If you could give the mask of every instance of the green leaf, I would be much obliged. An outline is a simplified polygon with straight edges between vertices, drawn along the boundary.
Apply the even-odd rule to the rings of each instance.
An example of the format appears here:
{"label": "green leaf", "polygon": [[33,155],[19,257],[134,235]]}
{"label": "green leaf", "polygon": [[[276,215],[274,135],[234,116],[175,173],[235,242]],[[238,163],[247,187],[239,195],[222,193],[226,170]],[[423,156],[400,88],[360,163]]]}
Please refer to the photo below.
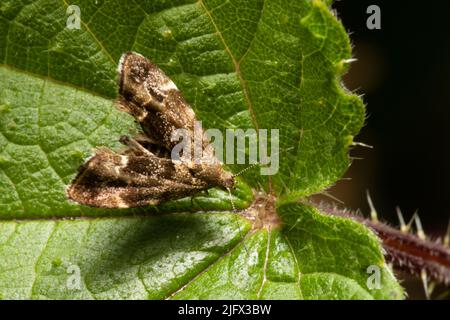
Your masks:
{"label": "green leaf", "polygon": [[[79,1],[81,29],[66,28],[68,2],[52,0],[15,1],[0,0],[0,298],[147,298],[340,299],[401,298],[403,293],[384,261],[378,239],[363,226],[353,221],[324,215],[314,208],[298,201],[322,190],[337,181],[349,166],[348,149],[364,121],[364,105],[358,97],[345,91],[339,82],[351,55],[349,41],[344,29],[328,8],[330,1],[310,0],[283,1],[279,0],[225,1],[221,0]],[[246,171],[233,194],[233,201],[242,214],[229,214],[232,207],[228,193],[218,190],[154,207],[122,210],[108,210],[85,207],[66,201],[65,189],[94,147],[119,148],[118,138],[124,134],[134,134],[139,130],[132,118],[113,107],[117,91],[116,67],[122,52],[135,50],[155,62],[172,78],[191,104],[205,128],[280,129],[280,168],[275,176],[261,176],[258,168]],[[367,286],[369,266],[379,266],[381,286],[370,290]],[[237,172],[246,166],[232,165],[230,169]]]}
{"label": "green leaf", "polygon": [[[244,244],[213,265],[174,297],[184,299],[210,299],[217,298],[232,299],[366,299],[379,298],[391,299],[400,298],[401,294],[393,276],[385,265],[377,238],[361,225],[351,220],[334,217],[326,217],[320,214],[317,209],[299,204],[284,204],[276,209],[287,225],[281,230],[264,228],[251,234]],[[382,290],[368,290],[366,268],[372,265],[379,267]]]}

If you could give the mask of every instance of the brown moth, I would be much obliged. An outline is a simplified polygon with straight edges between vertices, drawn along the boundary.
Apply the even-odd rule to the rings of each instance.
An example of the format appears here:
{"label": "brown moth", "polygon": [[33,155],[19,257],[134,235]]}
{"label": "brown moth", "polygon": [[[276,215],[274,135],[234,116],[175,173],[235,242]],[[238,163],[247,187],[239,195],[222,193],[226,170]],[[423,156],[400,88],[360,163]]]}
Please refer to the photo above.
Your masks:
{"label": "brown moth", "polygon": [[[213,187],[221,187],[228,190],[235,185],[233,174],[224,170],[221,163],[214,157],[214,152],[201,130],[200,146],[202,153],[202,159],[208,161],[181,161],[172,159],[171,152],[178,142],[173,139],[174,132],[180,129],[189,132],[194,146],[194,127],[197,120],[194,112],[170,78],[158,67],[140,54],[128,52],[121,57],[118,68],[119,78],[119,91],[118,104],[120,109],[132,115],[141,126],[143,133],[133,139],[123,135],[120,140],[127,148],[120,153],[104,148],[97,149],[95,155],[79,168],[79,172],[67,190],[68,198],[84,205],[108,208],[124,208],[158,204],[162,202],[190,196]],[[183,154],[182,159],[189,155]]]}

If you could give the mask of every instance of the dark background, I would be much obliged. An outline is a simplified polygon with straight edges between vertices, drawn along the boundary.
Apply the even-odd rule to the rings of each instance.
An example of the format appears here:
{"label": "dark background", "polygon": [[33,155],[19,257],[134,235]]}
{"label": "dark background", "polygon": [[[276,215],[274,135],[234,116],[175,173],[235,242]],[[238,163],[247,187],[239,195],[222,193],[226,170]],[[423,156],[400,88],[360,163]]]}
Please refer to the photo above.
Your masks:
{"label": "dark background", "polygon": [[[395,207],[399,206],[408,220],[417,209],[427,235],[435,238],[444,235],[450,216],[450,21],[450,2],[443,0],[428,1],[421,5],[408,1],[391,1],[340,0],[333,5],[350,36],[354,49],[354,57],[359,60],[353,63],[344,81],[348,88],[364,96],[364,100],[367,105],[367,118],[365,126],[355,140],[374,146],[373,150],[359,147],[352,150],[351,155],[365,160],[355,160],[346,175],[350,180],[342,180],[328,191],[343,202],[342,206],[360,210],[367,215],[369,211],[365,194],[369,190],[381,219],[398,226]],[[370,30],[366,28],[367,6],[375,4],[381,8],[381,30]]]}

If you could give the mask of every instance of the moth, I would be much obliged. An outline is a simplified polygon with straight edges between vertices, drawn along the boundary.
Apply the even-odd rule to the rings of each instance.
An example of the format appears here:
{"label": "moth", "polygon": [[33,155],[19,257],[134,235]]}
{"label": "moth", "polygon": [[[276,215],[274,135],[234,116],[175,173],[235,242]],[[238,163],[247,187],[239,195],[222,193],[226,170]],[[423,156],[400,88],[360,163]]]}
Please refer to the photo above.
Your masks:
{"label": "moth", "polygon": [[[80,167],[77,175],[67,189],[68,198],[80,204],[94,207],[113,208],[125,208],[160,204],[158,203],[190,196],[213,187],[219,187],[229,190],[234,187],[235,182],[233,174],[225,170],[222,164],[214,156],[214,151],[201,131],[200,145],[203,161],[184,161],[171,159],[172,149],[180,142],[173,138],[176,130],[184,130],[189,133],[194,146],[194,126],[197,120],[194,111],[184,98],[174,83],[160,68],[138,53],[128,52],[121,56],[118,68],[119,84],[119,95],[117,100],[119,109],[132,115],[142,128],[142,133],[135,137],[122,136],[120,140],[126,147],[122,152],[116,152],[106,148],[98,148],[93,156]],[[188,159],[190,155],[185,150],[180,159]]]}

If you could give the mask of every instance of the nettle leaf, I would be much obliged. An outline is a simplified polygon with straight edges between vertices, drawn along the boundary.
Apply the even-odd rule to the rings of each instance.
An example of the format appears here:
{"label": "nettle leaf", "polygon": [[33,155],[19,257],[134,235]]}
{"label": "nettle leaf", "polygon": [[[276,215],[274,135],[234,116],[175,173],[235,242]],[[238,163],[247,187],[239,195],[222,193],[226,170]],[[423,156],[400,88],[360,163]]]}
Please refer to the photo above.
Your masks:
{"label": "nettle leaf", "polygon": [[[354,221],[325,215],[301,200],[337,182],[349,165],[348,149],[364,121],[364,105],[358,97],[345,91],[339,82],[351,53],[348,35],[329,9],[330,1],[310,0],[283,1],[279,0],[225,1],[220,0],[86,1],[78,1],[80,28],[67,28],[67,20],[76,21],[78,17],[66,2],[53,0],[0,1],[0,298],[85,298],[108,299],[146,298],[343,299],[402,298],[403,292],[385,263],[379,241],[372,232]],[[259,168],[253,168],[241,177],[233,197],[240,214],[232,214],[228,193],[219,190],[149,208],[114,210],[87,208],[67,201],[65,189],[94,147],[105,146],[118,150],[120,135],[137,133],[138,128],[131,117],[115,109],[114,102],[117,92],[116,67],[122,53],[131,50],[139,52],[160,66],[175,82],[193,107],[205,128],[279,129],[279,172],[271,176],[259,175]],[[369,266],[379,271],[375,287],[369,285]],[[237,172],[246,166],[232,164],[231,170]]]}

